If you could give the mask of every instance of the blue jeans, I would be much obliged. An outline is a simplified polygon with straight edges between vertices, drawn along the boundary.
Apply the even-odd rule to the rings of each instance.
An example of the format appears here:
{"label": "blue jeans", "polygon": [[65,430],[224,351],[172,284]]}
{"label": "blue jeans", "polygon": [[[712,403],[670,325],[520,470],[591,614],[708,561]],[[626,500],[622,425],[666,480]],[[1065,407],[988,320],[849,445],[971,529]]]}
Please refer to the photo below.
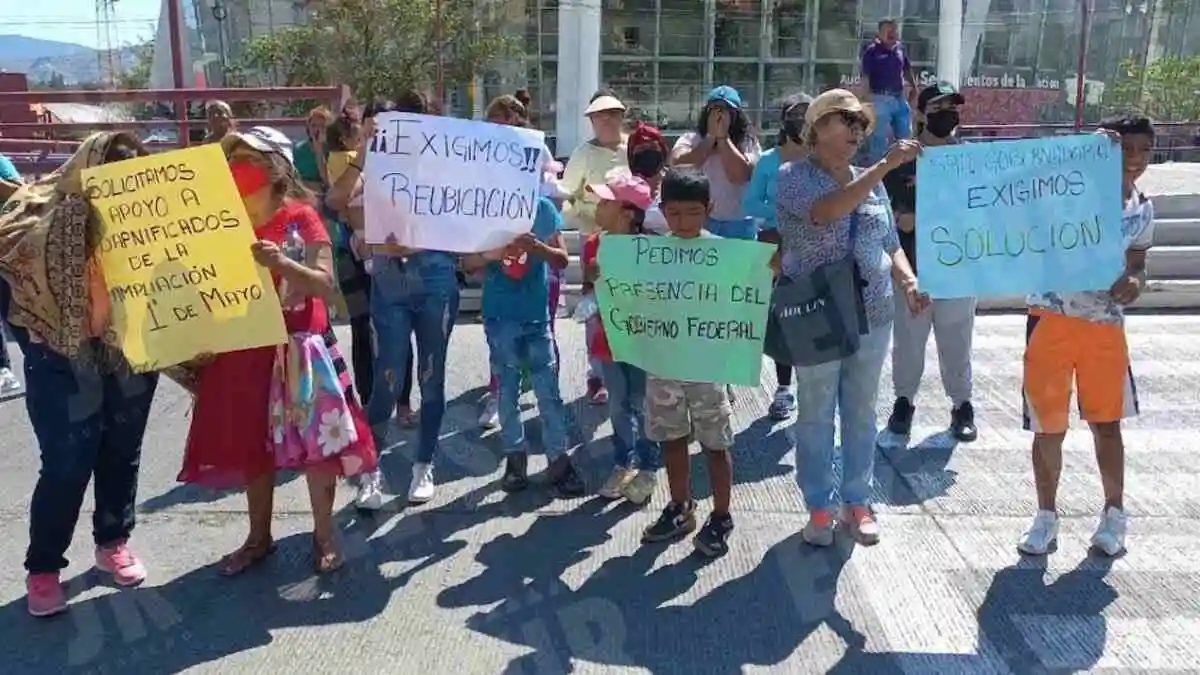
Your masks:
{"label": "blue jeans", "polygon": [[636,459],[637,468],[646,471],[656,471],[661,465],[659,444],[647,440],[645,418],[646,371],[629,364],[620,362],[604,362],[603,366],[605,382],[609,392],[609,412],[613,430],[614,465],[618,467],[632,468]]}
{"label": "blue jeans", "polygon": [[710,217],[705,228],[712,234],[724,238],[748,240],[756,240],[758,232],[757,224],[754,219],[749,217],[735,220],[721,220]]}
{"label": "blue jeans", "polygon": [[553,335],[548,321],[526,322],[486,319],[484,326],[490,353],[491,368],[498,378],[498,409],[501,426],[501,439],[508,453],[523,451],[525,440],[519,405],[522,364],[528,367],[542,422],[542,441],[547,458],[552,460],[565,453],[568,445],[566,415],[566,408],[561,398]]}
{"label": "blue jeans", "polygon": [[455,259],[450,254],[439,252],[421,252],[404,259],[386,256],[375,256],[372,262],[370,306],[377,347],[372,391],[367,401],[367,417],[375,435],[377,447],[382,452],[388,423],[401,396],[405,370],[409,367],[412,336],[416,341],[418,379],[421,395],[419,441],[416,462],[431,463],[437,450],[441,424],[445,411],[445,366],[449,340],[458,313],[459,295]]}
{"label": "blue jeans", "polygon": [[32,341],[24,327],[14,326],[11,333],[23,351],[26,386],[26,409],[39,444],[42,465],[30,505],[30,541],[24,566],[31,574],[57,573],[68,565],[65,554],[71,543],[89,482],[93,484],[95,509],[93,515],[93,542],[98,546],[109,546],[128,539],[135,525],[135,504],[143,438],[158,379],[158,374],[107,374],[79,364],[37,342]]}
{"label": "blue jeans", "polygon": [[888,352],[892,333],[891,324],[873,327],[862,338],[859,350],[849,358],[815,366],[796,368],[798,417],[794,426],[797,466],[797,480],[809,511],[833,509],[838,486],[835,482],[834,414],[840,415],[841,443],[841,501],[850,506],[865,506],[869,504],[874,476],[876,429],[875,407],[883,363]]}
{"label": "blue jeans", "polygon": [[873,162],[881,160],[886,153],[888,146],[888,133],[890,129],[894,140],[905,139],[911,137],[911,108],[903,96],[897,96],[877,93],[871,95],[876,118],[874,130],[868,141],[870,158]]}

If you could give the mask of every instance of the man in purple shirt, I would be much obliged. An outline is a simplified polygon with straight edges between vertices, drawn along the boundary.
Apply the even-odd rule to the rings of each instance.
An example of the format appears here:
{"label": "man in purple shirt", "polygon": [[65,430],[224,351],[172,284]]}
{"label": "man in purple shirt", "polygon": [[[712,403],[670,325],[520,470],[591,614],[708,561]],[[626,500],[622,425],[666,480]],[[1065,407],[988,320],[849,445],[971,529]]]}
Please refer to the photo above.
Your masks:
{"label": "man in purple shirt", "polygon": [[906,84],[909,92],[916,92],[916,87],[912,67],[905,49],[898,39],[898,28],[894,20],[888,19],[879,22],[877,37],[863,49],[861,73],[865,84],[870,93],[876,117],[874,130],[868,141],[869,158],[873,162],[880,160],[886,152],[888,141],[887,133],[890,128],[895,139],[909,138],[911,134],[911,108],[906,96]]}

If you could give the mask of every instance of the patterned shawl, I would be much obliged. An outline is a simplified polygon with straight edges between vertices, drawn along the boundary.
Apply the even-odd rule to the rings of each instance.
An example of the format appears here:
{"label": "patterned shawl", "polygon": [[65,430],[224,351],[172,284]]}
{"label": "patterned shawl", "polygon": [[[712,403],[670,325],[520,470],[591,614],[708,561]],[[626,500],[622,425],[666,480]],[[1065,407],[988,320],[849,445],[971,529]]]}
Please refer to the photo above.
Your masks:
{"label": "patterned shawl", "polygon": [[35,182],[21,187],[0,209],[0,275],[10,286],[13,294],[8,320],[27,329],[32,339],[69,358],[83,360],[96,359],[111,368],[124,361],[116,350],[117,338],[113,330],[106,331],[103,341],[107,346],[93,350],[89,334],[88,259],[93,213],[83,194],[81,173],[84,169],[101,164],[113,141],[136,139],[126,132],[100,132],[89,137],[72,157],[53,173]]}

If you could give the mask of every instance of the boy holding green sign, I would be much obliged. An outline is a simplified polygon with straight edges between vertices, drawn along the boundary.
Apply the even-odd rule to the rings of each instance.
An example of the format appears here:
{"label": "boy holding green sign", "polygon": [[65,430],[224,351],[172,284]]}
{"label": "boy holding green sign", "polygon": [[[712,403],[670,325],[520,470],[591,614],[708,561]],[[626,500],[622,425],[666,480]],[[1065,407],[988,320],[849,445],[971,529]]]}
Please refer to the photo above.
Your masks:
{"label": "boy holding green sign", "polygon": [[[643,543],[671,540],[687,534],[696,529],[695,503],[691,497],[689,443],[692,438],[699,442],[707,460],[713,498],[713,510],[708,520],[694,539],[696,550],[712,558],[727,552],[727,540],[733,529],[733,521],[729,511],[732,487],[732,463],[728,450],[733,444],[732,411],[725,385],[660,378],[650,375],[646,385],[646,435],[649,440],[662,443],[671,500],[657,520],[643,532]],[[661,187],[662,210],[673,237],[690,238],[715,236],[705,231],[710,209],[710,191],[708,179],[694,168],[673,168],[666,174]]]}

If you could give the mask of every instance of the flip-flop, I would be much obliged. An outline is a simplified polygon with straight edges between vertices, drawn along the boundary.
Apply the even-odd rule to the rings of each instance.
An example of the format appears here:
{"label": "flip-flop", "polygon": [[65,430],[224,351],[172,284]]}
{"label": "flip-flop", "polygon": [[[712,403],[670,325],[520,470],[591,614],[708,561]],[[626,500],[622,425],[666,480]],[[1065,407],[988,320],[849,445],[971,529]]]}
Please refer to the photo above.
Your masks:
{"label": "flip-flop", "polygon": [[[263,562],[276,551],[276,543],[272,540],[264,547],[259,546],[255,547],[243,546],[236,551],[223,557],[219,562],[217,571],[220,576],[230,577],[238,575]],[[238,565],[234,565],[234,561],[245,561]]]}

